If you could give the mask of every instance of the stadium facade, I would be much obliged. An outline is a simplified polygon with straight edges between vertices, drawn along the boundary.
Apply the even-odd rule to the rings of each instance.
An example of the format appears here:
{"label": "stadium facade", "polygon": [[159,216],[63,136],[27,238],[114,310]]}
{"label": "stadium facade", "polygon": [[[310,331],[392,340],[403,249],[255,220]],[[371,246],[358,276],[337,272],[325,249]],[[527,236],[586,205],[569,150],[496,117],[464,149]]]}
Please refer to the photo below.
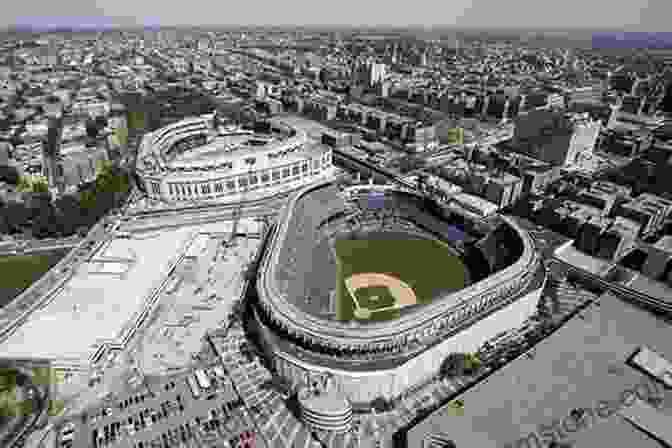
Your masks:
{"label": "stadium facade", "polygon": [[[315,248],[336,235],[351,235],[348,224],[352,210],[333,184],[323,183],[305,188],[293,196],[282,213],[276,227],[270,234],[257,282],[258,299],[253,306],[254,323],[262,344],[278,373],[297,387],[328,377],[334,382],[336,389],[354,403],[368,403],[379,397],[392,399],[436,374],[445,356],[455,352],[472,352],[499,333],[519,325],[535,312],[547,275],[530,236],[512,219],[501,216],[487,235],[473,235],[468,245],[481,256],[475,264],[488,265],[488,273],[474,276],[464,288],[439,294],[428,303],[404,308],[395,319],[384,321],[339,320],[334,318],[334,293],[323,292],[325,307],[317,312],[309,303],[319,301],[320,293],[308,283],[324,285],[334,280],[334,275],[322,281],[320,271],[332,271],[335,266],[322,263],[325,256]],[[385,194],[396,198],[392,209],[393,220],[380,224],[377,210],[371,211],[374,217],[359,214],[359,228],[386,226],[412,233],[427,233],[451,246],[450,227],[443,216],[429,216],[430,211],[405,204],[418,204],[418,197],[386,186]],[[312,289],[310,293],[318,298],[305,302],[301,288]],[[364,197],[359,206],[368,202]]]}
{"label": "stadium facade", "polygon": [[257,133],[236,128],[214,130],[208,116],[183,120],[145,135],[140,146],[137,165],[137,170],[149,198],[169,202],[237,202],[243,199],[242,195],[250,195],[258,199],[300,188],[333,175],[332,157],[330,149],[309,139],[306,133],[277,120],[269,126],[268,132]]}

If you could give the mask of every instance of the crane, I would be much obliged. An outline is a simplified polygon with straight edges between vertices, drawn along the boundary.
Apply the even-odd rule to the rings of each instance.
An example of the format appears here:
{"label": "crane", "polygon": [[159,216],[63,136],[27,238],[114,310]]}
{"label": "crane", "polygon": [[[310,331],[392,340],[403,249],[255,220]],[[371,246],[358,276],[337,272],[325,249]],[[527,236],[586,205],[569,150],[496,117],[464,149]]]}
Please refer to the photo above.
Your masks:
{"label": "crane", "polygon": [[226,247],[231,247],[236,237],[239,222],[242,217],[242,210],[244,203],[244,198],[249,188],[249,182],[250,176],[252,172],[252,165],[256,164],[256,159],[252,157],[245,158],[245,162],[248,166],[248,173],[247,180],[248,182],[242,194],[239,202],[234,211],[233,216],[233,224],[230,239],[226,242]]}

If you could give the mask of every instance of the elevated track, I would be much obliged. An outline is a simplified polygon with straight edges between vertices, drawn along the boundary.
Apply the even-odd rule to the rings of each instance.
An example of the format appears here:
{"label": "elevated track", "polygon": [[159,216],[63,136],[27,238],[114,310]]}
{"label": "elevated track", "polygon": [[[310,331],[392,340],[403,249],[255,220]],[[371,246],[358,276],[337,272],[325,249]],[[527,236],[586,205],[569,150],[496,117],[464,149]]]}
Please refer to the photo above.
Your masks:
{"label": "elevated track", "polygon": [[612,281],[607,280],[597,275],[559,259],[554,256],[549,262],[557,264],[562,268],[579,276],[588,283],[610,292],[619,297],[643,307],[667,319],[672,319],[672,299],[667,299],[653,296],[641,291],[636,290]]}

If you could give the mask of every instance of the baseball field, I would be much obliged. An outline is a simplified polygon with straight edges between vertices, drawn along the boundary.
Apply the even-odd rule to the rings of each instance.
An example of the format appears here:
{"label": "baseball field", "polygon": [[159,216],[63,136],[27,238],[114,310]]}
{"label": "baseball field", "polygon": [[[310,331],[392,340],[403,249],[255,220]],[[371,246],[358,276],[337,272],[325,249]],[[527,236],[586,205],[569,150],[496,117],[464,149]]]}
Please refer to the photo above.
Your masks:
{"label": "baseball field", "polygon": [[382,321],[398,318],[405,307],[429,303],[440,294],[465,288],[469,280],[467,269],[459,257],[450,252],[450,248],[441,242],[406,234],[379,233],[359,239],[338,239],[332,245],[337,260],[336,316],[337,320]]}

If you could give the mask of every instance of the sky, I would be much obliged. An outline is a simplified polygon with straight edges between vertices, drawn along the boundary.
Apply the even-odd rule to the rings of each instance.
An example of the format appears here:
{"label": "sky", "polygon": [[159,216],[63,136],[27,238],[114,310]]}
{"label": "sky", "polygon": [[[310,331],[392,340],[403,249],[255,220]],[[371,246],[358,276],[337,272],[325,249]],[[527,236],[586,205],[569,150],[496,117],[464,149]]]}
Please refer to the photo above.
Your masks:
{"label": "sky", "polygon": [[667,0],[471,0],[226,0],[57,0],[46,2],[38,0],[5,1],[0,19],[0,26],[38,22],[43,23],[120,22],[124,25],[150,23],[154,25],[332,25],[445,25],[463,27],[505,28],[601,28],[649,31],[669,31],[672,14],[672,1]]}

